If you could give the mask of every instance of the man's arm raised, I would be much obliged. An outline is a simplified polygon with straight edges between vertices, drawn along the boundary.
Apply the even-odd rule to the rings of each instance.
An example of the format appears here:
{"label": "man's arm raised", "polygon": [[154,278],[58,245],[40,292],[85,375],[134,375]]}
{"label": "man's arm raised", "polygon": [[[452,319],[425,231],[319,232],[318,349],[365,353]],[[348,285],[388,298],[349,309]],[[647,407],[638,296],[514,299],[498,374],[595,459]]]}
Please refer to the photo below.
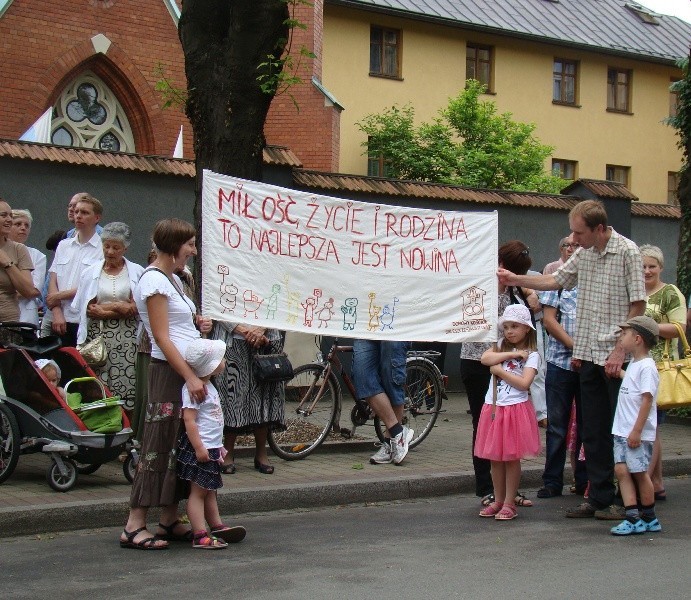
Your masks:
{"label": "man's arm raised", "polygon": [[497,273],[500,284],[507,286],[520,286],[543,291],[548,290],[556,290],[562,288],[555,279],[553,275],[517,275],[512,272],[502,268],[498,268]]}

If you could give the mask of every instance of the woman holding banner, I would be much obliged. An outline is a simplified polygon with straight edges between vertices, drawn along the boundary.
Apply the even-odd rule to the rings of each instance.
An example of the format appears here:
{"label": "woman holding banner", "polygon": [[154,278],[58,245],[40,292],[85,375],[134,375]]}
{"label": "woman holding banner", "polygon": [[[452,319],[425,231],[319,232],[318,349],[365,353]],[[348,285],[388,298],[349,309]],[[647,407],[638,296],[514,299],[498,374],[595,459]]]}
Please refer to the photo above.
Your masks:
{"label": "woman holding banner", "polygon": [[285,429],[285,407],[284,384],[279,382],[261,382],[256,379],[252,366],[252,356],[258,352],[269,354],[282,352],[284,343],[284,334],[277,330],[237,323],[219,321],[214,324],[211,335],[213,339],[222,340],[226,345],[226,369],[222,374],[216,377],[215,384],[219,392],[224,418],[225,433],[224,446],[228,452],[222,472],[226,474],[235,474],[234,448],[237,435],[253,432],[255,443],[254,468],[263,474],[272,474],[275,468],[269,463],[266,445],[269,429]]}

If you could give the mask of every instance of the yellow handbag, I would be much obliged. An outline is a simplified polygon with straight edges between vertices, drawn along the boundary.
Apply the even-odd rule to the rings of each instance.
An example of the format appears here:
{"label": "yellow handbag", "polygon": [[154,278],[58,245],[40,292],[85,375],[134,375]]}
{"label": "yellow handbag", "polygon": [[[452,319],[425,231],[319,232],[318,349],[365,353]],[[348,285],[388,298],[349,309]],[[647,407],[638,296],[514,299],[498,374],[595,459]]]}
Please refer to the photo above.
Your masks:
{"label": "yellow handbag", "polygon": [[691,351],[682,326],[678,323],[673,323],[677,329],[684,349],[683,356],[675,360],[670,358],[670,339],[665,340],[665,349],[662,360],[656,363],[659,375],[659,382],[657,398],[657,407],[664,410],[691,405]]}

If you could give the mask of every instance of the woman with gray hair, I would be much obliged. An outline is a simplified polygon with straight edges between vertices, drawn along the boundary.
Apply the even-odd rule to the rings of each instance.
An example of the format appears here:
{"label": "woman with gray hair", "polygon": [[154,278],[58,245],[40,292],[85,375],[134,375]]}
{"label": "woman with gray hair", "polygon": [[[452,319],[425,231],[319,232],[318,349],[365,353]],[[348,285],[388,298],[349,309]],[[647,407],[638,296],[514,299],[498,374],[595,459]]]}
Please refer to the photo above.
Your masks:
{"label": "woman with gray hair", "polygon": [[[15,242],[26,245],[31,230],[33,219],[31,213],[25,209],[13,209],[12,214],[12,228],[8,238]],[[27,298],[20,296],[18,300],[20,313],[18,321],[39,325],[39,308],[43,301],[41,297]],[[26,246],[34,266],[31,276],[34,286],[37,290],[43,290],[46,273],[46,255],[35,248]]]}
{"label": "woman with gray hair", "polygon": [[99,378],[110,391],[125,401],[125,407],[131,410],[134,406],[135,388],[135,374],[136,340],[139,323],[137,309],[133,299],[133,291],[143,271],[143,267],[126,259],[124,255],[130,243],[131,232],[129,226],[121,222],[112,222],[105,226],[101,234],[104,259],[88,267],[82,275],[72,306],[80,315],[77,343],[82,344],[99,336],[103,336],[108,352],[106,365],[96,370]]}

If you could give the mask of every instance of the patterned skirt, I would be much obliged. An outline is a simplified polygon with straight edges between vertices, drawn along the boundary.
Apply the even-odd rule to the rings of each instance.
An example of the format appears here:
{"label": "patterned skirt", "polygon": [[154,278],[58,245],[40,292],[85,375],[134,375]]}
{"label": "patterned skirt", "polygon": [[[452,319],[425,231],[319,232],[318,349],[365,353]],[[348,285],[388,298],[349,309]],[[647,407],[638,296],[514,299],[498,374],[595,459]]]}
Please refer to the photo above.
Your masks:
{"label": "patterned skirt", "polygon": [[[272,430],[285,430],[285,399],[283,383],[261,382],[255,378],[252,367],[252,357],[255,351],[244,339],[234,338],[224,327],[217,323],[214,328],[210,337],[224,341],[226,345],[226,370],[215,378],[215,385],[218,390],[224,417],[224,431],[239,434],[249,433],[259,427],[267,426]],[[270,343],[261,351],[265,353],[277,353],[283,350],[283,340],[278,330],[266,330]]]}
{"label": "patterned skirt", "polygon": [[223,459],[219,448],[208,449],[210,461],[203,463],[197,461],[195,450],[190,441],[185,430],[179,438],[177,448],[177,471],[179,478],[188,481],[193,482],[203,489],[210,490],[216,490],[223,486],[221,475],[221,471]]}
{"label": "patterned skirt", "polygon": [[163,506],[175,504],[189,495],[189,484],[176,476],[176,445],[180,434],[184,429],[181,417],[181,394],[184,381],[167,362],[152,359],[148,373],[148,399],[143,431],[140,432],[142,446],[131,493],[130,506],[133,508]]}
{"label": "patterned skirt", "polygon": [[108,359],[106,365],[99,369],[94,369],[98,377],[113,394],[119,396],[125,403],[125,408],[131,411],[134,407],[135,387],[135,367],[137,318],[131,317],[123,319],[89,320],[87,332],[87,340],[91,340],[102,334],[108,351]]}

